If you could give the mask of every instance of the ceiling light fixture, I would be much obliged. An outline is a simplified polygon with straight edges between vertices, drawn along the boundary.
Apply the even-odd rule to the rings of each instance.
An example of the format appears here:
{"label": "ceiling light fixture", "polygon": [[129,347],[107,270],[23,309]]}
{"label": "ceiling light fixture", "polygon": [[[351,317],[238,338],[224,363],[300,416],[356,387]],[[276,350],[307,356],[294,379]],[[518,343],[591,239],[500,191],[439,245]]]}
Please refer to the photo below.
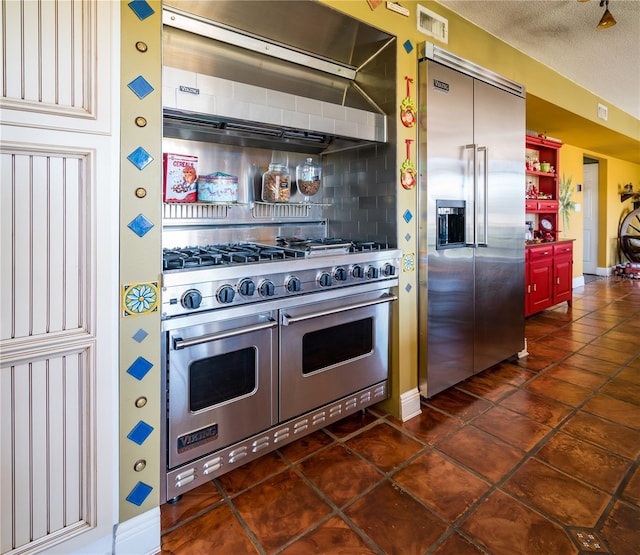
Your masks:
{"label": "ceiling light fixture", "polygon": [[597,26],[598,29],[605,29],[613,26],[617,23],[613,16],[610,12],[608,8],[609,0],[600,0],[600,7],[605,7],[605,11]]}

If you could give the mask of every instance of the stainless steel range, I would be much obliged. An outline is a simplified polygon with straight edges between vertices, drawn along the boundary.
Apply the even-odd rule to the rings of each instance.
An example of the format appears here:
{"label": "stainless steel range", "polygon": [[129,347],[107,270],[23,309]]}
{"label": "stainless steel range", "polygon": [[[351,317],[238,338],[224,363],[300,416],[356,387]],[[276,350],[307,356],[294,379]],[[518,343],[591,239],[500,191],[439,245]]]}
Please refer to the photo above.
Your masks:
{"label": "stainless steel range", "polygon": [[400,250],[372,242],[360,243],[335,239],[309,239],[287,238],[268,244],[244,242],[164,249],[162,298],[164,373],[166,384],[166,500],[171,500],[202,483],[387,397],[390,303],[397,298],[390,291],[398,282]]}
{"label": "stainless steel range", "polygon": [[[164,254],[161,295],[164,401],[162,501],[173,499],[208,480],[387,397],[391,308],[398,280],[400,251],[385,244],[397,241],[396,171],[395,118],[395,91],[396,38],[314,1],[288,1],[275,7],[269,2],[200,2],[167,0],[163,5],[163,153],[198,161],[199,177],[230,176],[237,187],[230,200],[163,204],[162,239]],[[311,156],[318,187],[311,201],[305,192],[303,168]],[[323,20],[324,36],[288,32],[292,25],[312,25]],[[273,195],[274,168],[287,194]]]}

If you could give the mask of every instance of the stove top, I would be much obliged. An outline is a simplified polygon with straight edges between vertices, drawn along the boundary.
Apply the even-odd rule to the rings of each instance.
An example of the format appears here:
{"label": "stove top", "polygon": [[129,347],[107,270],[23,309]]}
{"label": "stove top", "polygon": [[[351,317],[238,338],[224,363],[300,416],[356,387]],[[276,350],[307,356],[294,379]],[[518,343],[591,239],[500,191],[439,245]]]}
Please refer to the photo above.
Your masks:
{"label": "stove top", "polygon": [[302,239],[294,237],[279,237],[276,245],[269,245],[254,243],[246,243],[211,245],[198,246],[163,250],[163,270],[178,270],[202,267],[270,261],[361,252],[386,250],[390,247],[385,243],[349,241],[338,238],[322,238]]}
{"label": "stove top", "polygon": [[162,318],[166,319],[197,312],[221,309],[324,292],[344,287],[374,285],[378,282],[397,282],[401,251],[382,243],[348,241],[340,239],[303,239],[281,237],[272,245],[246,242],[163,249]]}
{"label": "stove top", "polygon": [[254,262],[280,260],[288,258],[304,257],[304,253],[281,248],[277,246],[263,245],[252,243],[237,243],[239,244],[216,245],[210,245],[163,250],[163,270],[190,269],[188,268],[236,264],[246,264]]}

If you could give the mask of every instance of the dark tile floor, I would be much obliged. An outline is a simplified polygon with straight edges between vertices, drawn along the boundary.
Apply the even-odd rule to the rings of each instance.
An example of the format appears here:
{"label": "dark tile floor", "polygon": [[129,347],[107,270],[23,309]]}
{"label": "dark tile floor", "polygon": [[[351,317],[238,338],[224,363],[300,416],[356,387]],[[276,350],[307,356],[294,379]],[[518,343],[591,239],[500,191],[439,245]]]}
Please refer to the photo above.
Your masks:
{"label": "dark tile floor", "polygon": [[498,365],[423,403],[422,415],[404,423],[376,409],[356,414],[185,494],[179,503],[162,506],[162,553],[179,555],[304,554],[571,555],[594,553],[637,555],[640,549],[640,281],[611,278],[592,281],[574,292],[573,308],[562,305],[527,319],[528,357]]}

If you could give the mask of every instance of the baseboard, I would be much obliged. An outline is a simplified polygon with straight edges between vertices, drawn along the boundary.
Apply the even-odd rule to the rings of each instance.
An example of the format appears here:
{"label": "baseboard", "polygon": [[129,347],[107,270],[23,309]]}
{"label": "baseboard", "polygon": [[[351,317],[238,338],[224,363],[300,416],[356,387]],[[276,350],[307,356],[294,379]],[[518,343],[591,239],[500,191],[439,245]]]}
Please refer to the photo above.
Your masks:
{"label": "baseboard", "polygon": [[572,283],[572,287],[573,289],[584,286],[585,284],[584,276],[582,274],[581,276],[575,277],[573,278]]}
{"label": "baseboard", "polygon": [[613,267],[597,267],[596,270],[596,275],[600,276],[604,276],[604,277],[612,275],[614,272],[615,266]]}
{"label": "baseboard", "polygon": [[408,391],[400,395],[400,401],[401,419],[403,422],[421,414],[420,395],[419,390],[417,389]]}
{"label": "baseboard", "polygon": [[524,338],[524,342],[523,349],[519,352],[517,353],[517,357],[518,359],[523,358],[529,355],[528,350],[528,342],[526,337]]}
{"label": "baseboard", "polygon": [[143,555],[153,555],[159,553],[161,548],[161,544],[160,540],[161,534],[160,507],[156,507],[138,516],[121,523],[117,524],[114,530],[114,544],[113,555],[129,555],[133,553]]}

